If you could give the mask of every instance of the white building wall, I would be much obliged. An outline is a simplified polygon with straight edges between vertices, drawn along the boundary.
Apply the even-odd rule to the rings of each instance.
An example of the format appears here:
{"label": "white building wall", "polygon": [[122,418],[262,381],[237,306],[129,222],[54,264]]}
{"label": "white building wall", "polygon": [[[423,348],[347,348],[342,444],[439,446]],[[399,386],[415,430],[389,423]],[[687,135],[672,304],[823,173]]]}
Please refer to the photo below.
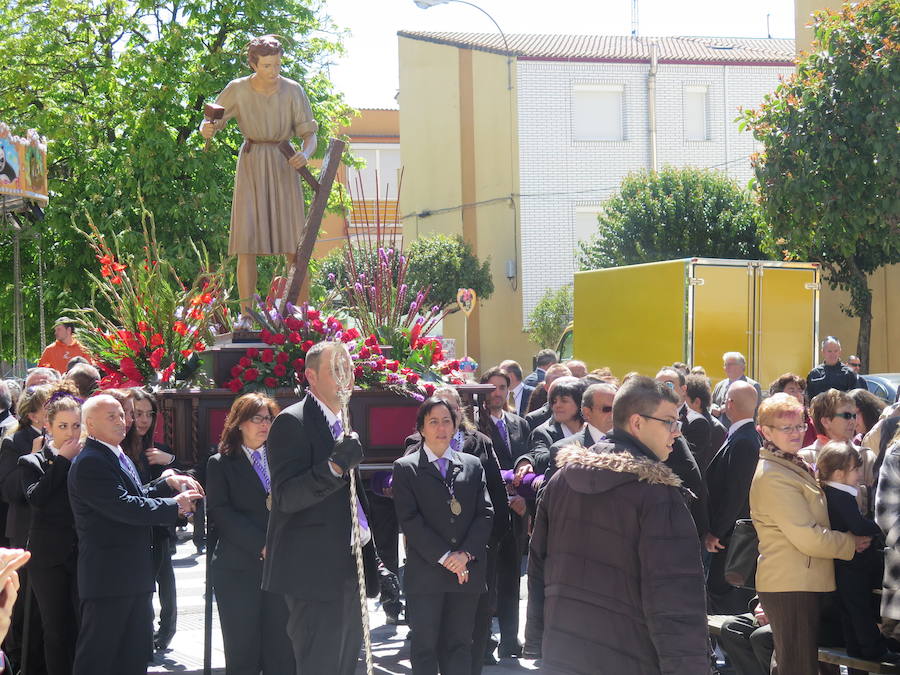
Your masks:
{"label": "white building wall", "polygon": [[[550,62],[519,60],[517,66],[520,169],[523,313],[526,319],[545,290],[571,283],[576,267],[575,213],[589,209],[600,210],[603,201],[617,190],[623,177],[634,170],[649,169],[651,160],[647,108],[647,81],[649,64]],[[741,107],[755,107],[777,84],[779,75],[792,73],[791,67],[690,65],[659,64],[657,78],[657,141],[658,165],[707,167],[724,171],[743,186],[753,176],[748,157],[758,148],[750,132],[739,132],[735,120]],[[572,89],[579,84],[624,84],[624,135],[624,141],[574,141],[572,133]],[[684,85],[704,85],[708,87],[708,141],[684,141],[682,94]]]}

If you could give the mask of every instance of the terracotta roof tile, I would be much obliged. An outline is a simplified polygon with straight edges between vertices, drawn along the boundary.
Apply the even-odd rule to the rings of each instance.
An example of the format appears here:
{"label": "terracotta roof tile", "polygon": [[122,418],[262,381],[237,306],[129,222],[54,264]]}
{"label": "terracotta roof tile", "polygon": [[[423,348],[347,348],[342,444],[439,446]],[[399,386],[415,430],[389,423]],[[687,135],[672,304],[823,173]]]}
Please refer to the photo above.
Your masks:
{"label": "terracotta roof tile", "polygon": [[[650,61],[650,43],[657,42],[658,58],[661,62],[682,63],[741,63],[792,64],[795,56],[794,39],[784,39],[712,37],[643,37],[595,35],[534,34],[510,34],[506,36],[511,53],[521,60],[641,61]],[[397,36],[458,47],[505,54],[506,48],[500,33],[424,32],[400,31]]]}

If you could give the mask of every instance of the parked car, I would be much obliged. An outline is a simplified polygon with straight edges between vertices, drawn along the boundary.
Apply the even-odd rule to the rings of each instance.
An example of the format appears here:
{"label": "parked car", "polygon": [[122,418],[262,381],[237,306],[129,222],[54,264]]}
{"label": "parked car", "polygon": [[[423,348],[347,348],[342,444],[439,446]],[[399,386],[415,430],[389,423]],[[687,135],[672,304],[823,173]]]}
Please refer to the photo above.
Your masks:
{"label": "parked car", "polygon": [[900,390],[900,373],[881,373],[877,374],[867,374],[862,376],[865,380],[869,391],[890,404],[900,400],[897,395]]}

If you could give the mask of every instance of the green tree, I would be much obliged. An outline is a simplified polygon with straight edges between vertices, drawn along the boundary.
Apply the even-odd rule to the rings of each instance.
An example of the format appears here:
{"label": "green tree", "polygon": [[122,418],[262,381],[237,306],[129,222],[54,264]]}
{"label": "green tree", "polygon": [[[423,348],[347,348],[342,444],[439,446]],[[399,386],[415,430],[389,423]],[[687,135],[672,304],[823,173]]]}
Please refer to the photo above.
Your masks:
{"label": "green tree", "polygon": [[[122,251],[141,251],[139,193],[157,220],[159,239],[182,278],[193,278],[195,264],[187,237],[205,245],[213,261],[226,253],[235,162],[241,139],[235,123],[217,136],[207,153],[197,132],[205,102],[212,100],[230,79],[249,73],[242,51],[250,36],[269,33],[285,36],[284,75],[303,83],[320,126],[319,139],[326,139],[349,120],[350,110],[333,91],[323,65],[341,49],[339,37],[318,0],[185,0],[14,0],[0,8],[0,53],[4,53],[4,66],[0,71],[0,117],[18,133],[33,127],[50,140],[48,155],[51,197],[40,239],[25,242],[22,253],[29,356],[40,349],[36,318],[38,245],[45,261],[46,306],[51,316],[66,306],[84,306],[90,295],[84,271],[97,268],[87,243],[72,229],[72,222],[84,224],[87,213],[106,235],[117,240]],[[0,233],[0,269],[11,269],[10,233]],[[12,306],[11,287],[5,278],[0,290],[0,304],[8,314]]]}
{"label": "green tree", "polygon": [[598,219],[598,229],[590,240],[579,244],[578,259],[581,269],[586,270],[696,256],[700,257],[757,259],[761,257],[758,229],[760,224],[759,211],[748,193],[722,173],[704,169],[667,167],[656,173],[644,171],[630,174],[623,180],[619,191],[606,202]]}
{"label": "green tree", "polygon": [[[430,286],[427,304],[445,307],[455,304],[458,288],[471,288],[475,290],[479,300],[487,300],[494,291],[489,260],[481,261],[473,253],[470,245],[459,236],[449,236],[441,234],[421,236],[412,242],[404,252],[409,260],[405,281],[413,294]],[[323,259],[315,280],[324,287],[330,289],[343,286],[354,281],[349,279],[345,261],[345,247],[332,251]],[[359,248],[354,248],[354,255],[358,261],[371,254]],[[391,264],[395,282],[398,269],[396,256]]]}
{"label": "green tree", "polygon": [[547,289],[530,314],[528,320],[528,333],[530,340],[541,348],[556,348],[559,339],[573,316],[573,300],[572,287],[568,285],[555,289]]}
{"label": "green tree", "polygon": [[767,247],[774,253],[789,259],[810,259],[821,263],[831,286],[850,291],[851,302],[843,311],[860,319],[857,353],[868,364],[871,326],[871,291],[866,277],[883,265],[900,262],[900,140],[897,123],[900,118],[900,8],[899,0],[866,0],[845,5],[841,12],[819,12],[814,17],[815,42],[811,53],[801,56],[795,74],[783,81],[758,109],[743,112],[743,121],[763,145],[763,151],[753,159],[762,207],[769,226],[766,232]]}

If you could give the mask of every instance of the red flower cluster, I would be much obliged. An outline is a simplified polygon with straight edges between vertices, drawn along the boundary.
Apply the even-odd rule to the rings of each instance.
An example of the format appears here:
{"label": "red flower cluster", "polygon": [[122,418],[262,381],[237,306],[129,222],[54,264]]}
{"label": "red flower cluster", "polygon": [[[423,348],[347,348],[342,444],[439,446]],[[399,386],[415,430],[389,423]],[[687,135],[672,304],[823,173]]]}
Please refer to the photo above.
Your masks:
{"label": "red flower cluster", "polygon": [[95,255],[101,265],[101,273],[104,278],[109,278],[110,282],[117,285],[122,283],[122,279],[119,273],[125,270],[127,266],[116,261],[110,252],[103,255]]}

